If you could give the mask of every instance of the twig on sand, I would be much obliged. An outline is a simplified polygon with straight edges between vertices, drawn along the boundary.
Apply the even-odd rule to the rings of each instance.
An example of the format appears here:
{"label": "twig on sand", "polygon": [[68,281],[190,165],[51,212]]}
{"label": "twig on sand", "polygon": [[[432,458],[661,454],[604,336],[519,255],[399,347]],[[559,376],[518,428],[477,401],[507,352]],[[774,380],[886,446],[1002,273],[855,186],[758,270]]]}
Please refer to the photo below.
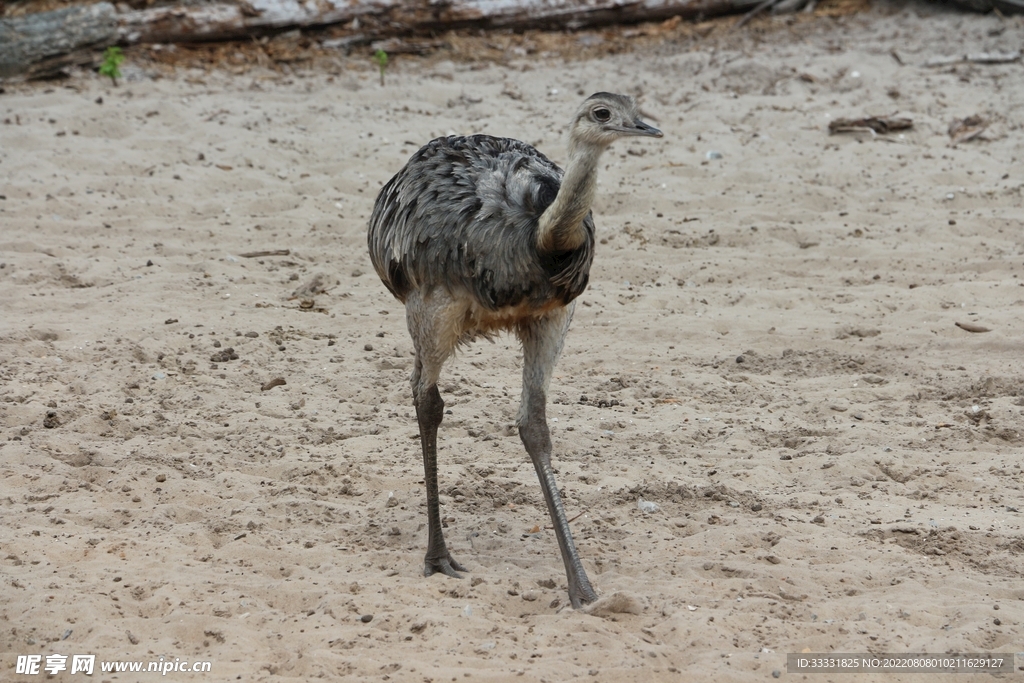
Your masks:
{"label": "twig on sand", "polygon": [[936,67],[947,66],[964,62],[979,64],[999,64],[1016,62],[1021,59],[1022,53],[1020,50],[1012,52],[1004,53],[995,52],[989,53],[980,53],[950,56],[940,56],[931,58],[926,61],[924,66],[929,67]]}
{"label": "twig on sand", "polygon": [[[567,520],[567,524],[571,523],[586,513],[586,511],[584,511],[571,518]],[[545,525],[545,530],[552,530],[555,528],[549,525]]]}
{"label": "twig on sand", "polygon": [[239,255],[244,258],[256,258],[270,256],[286,256],[290,255],[290,249],[280,249],[276,250],[263,250],[243,253]]}
{"label": "twig on sand", "polygon": [[735,23],[734,29],[740,28],[762,12],[772,7],[783,0],[764,0],[748,12]]}
{"label": "twig on sand", "polygon": [[874,134],[886,134],[894,131],[912,128],[913,124],[912,119],[890,115],[881,117],[868,117],[857,119],[839,118],[829,123],[829,133],[858,132],[870,132]]}
{"label": "twig on sand", "polygon": [[959,328],[972,333],[982,333],[991,331],[991,328],[986,327],[969,323],[955,322],[955,325]]}

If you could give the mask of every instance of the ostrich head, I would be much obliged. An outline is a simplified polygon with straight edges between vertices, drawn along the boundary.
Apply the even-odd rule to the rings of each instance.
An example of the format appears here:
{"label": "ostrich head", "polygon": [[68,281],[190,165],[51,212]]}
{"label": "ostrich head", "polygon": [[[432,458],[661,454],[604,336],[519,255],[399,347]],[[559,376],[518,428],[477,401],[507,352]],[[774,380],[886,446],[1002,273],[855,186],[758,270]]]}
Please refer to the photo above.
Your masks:
{"label": "ostrich head", "polygon": [[627,136],[639,136],[662,137],[662,132],[642,121],[634,98],[622,95],[600,92],[589,97],[582,105],[574,118],[570,132],[570,145],[592,145],[603,149],[612,143],[617,138]]}

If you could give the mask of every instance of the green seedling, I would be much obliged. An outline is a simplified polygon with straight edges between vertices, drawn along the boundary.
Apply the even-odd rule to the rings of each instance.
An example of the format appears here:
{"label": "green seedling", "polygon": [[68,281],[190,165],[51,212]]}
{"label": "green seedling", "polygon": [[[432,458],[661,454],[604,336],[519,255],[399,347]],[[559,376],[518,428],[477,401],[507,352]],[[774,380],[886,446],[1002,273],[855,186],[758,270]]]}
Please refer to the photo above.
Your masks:
{"label": "green seedling", "polygon": [[377,49],[374,54],[373,57],[374,62],[378,65],[380,74],[380,81],[382,88],[385,84],[385,73],[388,62],[388,55],[383,49]]}
{"label": "green seedling", "polygon": [[118,67],[124,61],[125,57],[120,47],[113,46],[106,49],[103,56],[103,61],[99,68],[99,74],[111,77],[114,86],[117,86],[117,79],[122,75]]}

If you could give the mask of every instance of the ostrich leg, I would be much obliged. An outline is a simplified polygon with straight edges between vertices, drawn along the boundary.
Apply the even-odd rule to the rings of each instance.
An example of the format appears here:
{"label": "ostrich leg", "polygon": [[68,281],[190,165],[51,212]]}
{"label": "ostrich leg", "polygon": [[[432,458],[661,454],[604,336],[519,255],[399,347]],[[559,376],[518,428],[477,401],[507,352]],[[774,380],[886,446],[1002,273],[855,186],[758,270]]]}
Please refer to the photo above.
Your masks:
{"label": "ostrich leg", "polygon": [[411,381],[423,455],[428,517],[428,542],[424,565],[424,575],[429,576],[437,572],[456,578],[461,578],[458,571],[468,571],[452,557],[445,543],[440,519],[437,467],[437,432],[444,415],[444,403],[437,388],[437,382],[441,367],[449,352],[438,353],[437,346],[430,342],[437,338],[429,333],[430,324],[423,325],[425,316],[417,315],[423,310],[419,307],[412,306],[407,309],[407,317],[416,349],[416,356]]}
{"label": "ostrich leg", "polygon": [[461,578],[458,571],[468,571],[452,557],[446,546],[440,521],[437,469],[437,455],[436,440],[438,428],[442,420],[444,405],[435,383],[416,396],[415,404],[419,426],[423,454],[428,514],[428,543],[424,566],[424,575],[429,576],[438,571],[454,578]]}
{"label": "ostrich leg", "polygon": [[524,349],[523,392],[518,421],[520,436],[537,472],[566,570],[569,596],[573,608],[579,609],[583,604],[595,601],[597,596],[589,581],[574,543],[565,512],[550,463],[552,447],[546,416],[546,393],[554,366],[560,354],[574,307],[572,303],[568,308],[560,309],[544,318],[521,322],[517,330]]}

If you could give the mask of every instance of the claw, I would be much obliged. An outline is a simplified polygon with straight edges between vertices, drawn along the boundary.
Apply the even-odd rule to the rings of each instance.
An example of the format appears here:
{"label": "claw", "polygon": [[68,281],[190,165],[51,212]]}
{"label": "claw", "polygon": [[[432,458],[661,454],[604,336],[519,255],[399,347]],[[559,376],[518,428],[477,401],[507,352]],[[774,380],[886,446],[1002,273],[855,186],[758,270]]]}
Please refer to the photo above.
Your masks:
{"label": "claw", "polygon": [[439,572],[453,578],[457,578],[461,579],[463,577],[457,572],[468,572],[468,570],[448,554],[447,557],[434,560],[427,558],[424,565],[424,576],[428,577],[435,573]]}
{"label": "claw", "polygon": [[594,602],[599,598],[588,582],[585,586],[581,587],[577,585],[570,586],[569,594],[571,606],[575,609],[579,609],[583,606]]}

